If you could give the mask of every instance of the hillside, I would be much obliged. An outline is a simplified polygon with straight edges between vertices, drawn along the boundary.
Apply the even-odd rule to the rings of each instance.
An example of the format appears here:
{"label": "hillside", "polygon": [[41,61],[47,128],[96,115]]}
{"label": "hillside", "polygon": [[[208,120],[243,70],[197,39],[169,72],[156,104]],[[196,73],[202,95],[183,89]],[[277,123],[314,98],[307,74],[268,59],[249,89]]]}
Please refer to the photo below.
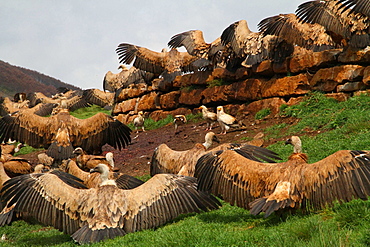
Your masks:
{"label": "hillside", "polygon": [[75,90],[79,88],[69,84],[63,82],[59,80],[43,74],[39,72],[24,68],[12,65],[6,62],[0,60],[0,97],[13,97],[14,94],[18,92],[30,93],[31,92],[41,92],[48,96],[57,93],[57,87],[67,87]]}

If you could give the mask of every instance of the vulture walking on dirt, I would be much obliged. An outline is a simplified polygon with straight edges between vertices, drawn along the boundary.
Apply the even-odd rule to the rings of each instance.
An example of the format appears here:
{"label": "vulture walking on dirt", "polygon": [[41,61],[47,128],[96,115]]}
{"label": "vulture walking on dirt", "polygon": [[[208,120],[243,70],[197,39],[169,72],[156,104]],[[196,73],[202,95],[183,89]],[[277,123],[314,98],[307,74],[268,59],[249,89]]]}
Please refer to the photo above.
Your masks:
{"label": "vulture walking on dirt", "polygon": [[211,130],[215,122],[216,124],[217,120],[217,114],[208,110],[209,109],[205,106],[203,105],[198,108],[202,110],[202,116],[204,120],[206,120],[207,125],[206,130],[206,131]]}
{"label": "vulture walking on dirt", "polygon": [[[195,175],[198,179],[198,190],[210,192],[233,205],[247,209],[255,215],[265,211],[265,218],[275,211],[300,208],[307,209],[321,209],[335,201],[346,202],[358,198],[365,200],[370,196],[370,151],[341,150],[317,162],[311,164],[307,163],[307,155],[303,153],[293,153],[286,162],[278,163],[262,163],[247,159],[229,150],[206,154],[199,159],[196,165]],[[299,146],[295,151],[300,151]]]}
{"label": "vulture walking on dirt", "polygon": [[131,140],[130,135],[131,129],[119,121],[108,115],[103,113],[98,113],[91,117],[86,119],[79,119],[72,116],[67,109],[62,109],[58,114],[48,117],[41,117],[32,113],[20,111],[0,118],[0,142],[10,139],[25,143],[36,148],[42,147],[48,149],[46,154],[52,157],[57,161],[70,158],[75,148],[73,147],[80,147],[88,153],[101,153],[101,148],[104,144],[108,144],[117,149],[121,149],[128,145]]}
{"label": "vulture walking on dirt", "polygon": [[310,23],[316,23],[324,26],[328,34],[332,37],[333,41],[346,47],[360,48],[360,49],[364,48],[370,44],[369,29],[370,22],[369,21],[369,17],[361,13],[348,8],[339,1],[337,0],[317,0],[315,1],[310,1],[300,4],[296,11],[297,16],[304,21]]}
{"label": "vulture walking on dirt", "polygon": [[199,30],[192,30],[177,34],[172,37],[168,43],[169,48],[178,48],[184,46],[189,54],[197,57],[207,59],[215,67],[221,58],[224,47],[221,43],[221,39],[220,37],[215,40],[211,43],[206,43],[203,36],[203,32]]}
{"label": "vulture walking on dirt", "polygon": [[61,178],[53,174],[34,174],[18,176],[7,181],[1,191],[2,203],[8,208],[14,205],[14,211],[28,214],[44,224],[52,226],[70,235],[74,240],[80,244],[92,243],[142,230],[155,228],[160,226],[180,215],[185,213],[206,211],[216,209],[220,206],[220,202],[211,195],[197,190],[196,178],[167,174],[158,174],[143,184],[133,189],[127,190],[119,189],[114,181],[108,179],[109,170],[106,165],[99,165],[90,172],[99,172],[102,182],[98,187],[87,189],[76,188],[66,184],[68,177]]}
{"label": "vulture walking on dirt", "polygon": [[163,48],[162,52],[156,52],[146,48],[130,44],[125,43],[120,43],[116,51],[119,57],[119,62],[126,64],[131,64],[133,61],[133,66],[139,69],[159,75],[163,77],[164,81],[171,82],[175,79],[176,76],[182,75],[182,73],[191,72],[199,70],[209,65],[209,62],[205,59],[193,56],[186,52],[180,52],[173,48],[169,51],[164,50]]}
{"label": "vulture walking on dirt", "polygon": [[133,123],[134,124],[136,133],[140,132],[138,130],[139,126],[141,128],[143,132],[145,132],[144,123],[144,116],[142,111],[139,111],[137,116],[134,118]]}
{"label": "vulture walking on dirt", "polygon": [[220,142],[213,132],[208,132],[205,136],[205,142],[202,144],[197,142],[192,149],[181,151],[177,151],[170,148],[165,144],[159,145],[154,151],[151,162],[150,171],[151,176],[161,173],[169,173],[190,176],[194,176],[195,166],[199,158],[206,153],[213,153],[222,150],[232,150],[240,155],[253,160],[260,161],[274,162],[273,159],[280,159],[275,153],[269,150],[262,148],[246,144],[240,144],[228,143],[222,144],[214,148],[209,149],[214,141],[218,143]]}
{"label": "vulture walking on dirt", "polygon": [[235,117],[231,116],[231,115],[224,112],[223,106],[218,106],[217,109],[217,120],[219,124],[221,129],[221,133],[219,134],[226,134],[227,131],[232,127],[240,127],[240,125]]}

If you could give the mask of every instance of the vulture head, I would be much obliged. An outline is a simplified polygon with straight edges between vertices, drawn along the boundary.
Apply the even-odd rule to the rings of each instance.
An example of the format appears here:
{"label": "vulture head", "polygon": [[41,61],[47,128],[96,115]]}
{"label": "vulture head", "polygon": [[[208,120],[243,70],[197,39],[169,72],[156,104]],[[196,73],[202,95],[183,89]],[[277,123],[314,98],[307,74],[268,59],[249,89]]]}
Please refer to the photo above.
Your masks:
{"label": "vulture head", "polygon": [[285,143],[286,145],[290,144],[293,145],[294,149],[293,153],[302,153],[302,148],[301,139],[297,136],[292,136],[291,138],[287,139]]}
{"label": "vulture head", "polygon": [[205,137],[205,143],[203,143],[203,146],[207,149],[212,145],[213,141],[219,143],[220,143],[220,140],[219,140],[214,132],[208,132]]}
{"label": "vulture head", "polygon": [[82,148],[80,147],[79,147],[75,148],[75,150],[73,152],[73,154],[78,155],[84,154],[84,152]]}
{"label": "vulture head", "polygon": [[100,163],[94,168],[90,170],[90,173],[96,173],[94,172],[100,173],[101,184],[100,184],[101,186],[108,185],[116,185],[115,181],[113,180],[109,180],[108,175],[109,177],[109,169],[107,165],[105,164]]}

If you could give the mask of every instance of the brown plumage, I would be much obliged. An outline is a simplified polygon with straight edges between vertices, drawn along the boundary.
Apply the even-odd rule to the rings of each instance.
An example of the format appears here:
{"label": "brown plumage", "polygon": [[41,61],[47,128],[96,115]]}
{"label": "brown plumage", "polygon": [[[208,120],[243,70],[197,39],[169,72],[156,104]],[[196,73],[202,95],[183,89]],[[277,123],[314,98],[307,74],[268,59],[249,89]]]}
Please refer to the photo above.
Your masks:
{"label": "brown plumage", "polygon": [[348,9],[337,0],[318,0],[314,1],[310,1],[300,4],[296,11],[297,16],[307,23],[317,23],[325,27],[328,33],[336,43],[341,43],[345,46],[348,46],[356,48],[364,48],[370,44],[369,29],[370,24],[369,19],[366,15]]}
{"label": "brown plumage", "polygon": [[103,113],[98,113],[91,117],[86,119],[78,119],[69,114],[68,110],[64,110],[54,116],[46,117],[41,117],[31,113],[25,112],[19,112],[5,116],[0,119],[0,141],[11,139],[16,140],[34,147],[40,147],[47,148],[47,154],[55,159],[56,162],[70,158],[75,147],[82,147],[87,153],[101,153],[101,147],[107,143],[115,148],[120,149],[129,144],[130,140],[130,129],[119,121],[108,115]]}
{"label": "brown plumage", "polygon": [[33,172],[34,170],[31,163],[26,159],[18,157],[13,157],[2,163],[4,167],[4,168],[9,177],[13,177],[18,176],[24,174],[28,174]]}
{"label": "brown plumage", "polygon": [[27,109],[29,106],[29,101],[27,100],[20,102],[15,102],[11,100],[7,97],[6,97],[1,100],[0,108],[0,112],[1,116],[4,116],[10,113],[12,113],[20,110],[21,109]]}
{"label": "brown plumage", "polygon": [[30,101],[30,107],[33,107],[40,103],[48,104],[50,105],[51,104],[55,105],[60,108],[67,109],[71,111],[72,111],[89,106],[88,102],[82,97],[83,96],[73,94],[69,95],[68,93],[68,97],[63,94],[52,97],[51,98],[46,96],[42,93],[39,92],[29,93],[28,97]]}
{"label": "brown plumage", "polygon": [[287,162],[277,163],[263,163],[249,160],[228,150],[212,154],[207,154],[201,157],[196,165],[195,175],[198,179],[200,190],[208,191],[230,203],[246,209],[251,209],[251,214],[257,214],[265,211],[265,218],[273,212],[281,209],[304,208],[309,204],[314,209],[320,209],[337,200],[341,202],[347,202],[355,198],[367,199],[370,194],[370,182],[368,178],[370,174],[370,151],[358,151],[342,150],[335,153],[322,160],[312,164],[307,164],[307,155],[300,153],[293,153]]}
{"label": "brown plumage", "polygon": [[281,14],[275,16],[269,17],[262,20],[258,25],[260,32],[264,35],[274,35],[280,38],[285,40],[289,43],[295,45],[311,50],[316,51],[320,51],[328,49],[332,49],[341,45],[335,43],[332,39],[326,32],[326,29],[322,25],[303,22],[294,14]]}
{"label": "brown plumage", "polygon": [[191,55],[209,60],[212,65],[216,66],[219,61],[221,54],[225,47],[221,43],[221,39],[220,37],[215,40],[211,43],[206,43],[203,36],[203,32],[199,30],[191,30],[181,33],[177,34],[172,37],[168,43],[169,48],[177,48],[183,46],[186,48],[187,52]]}
{"label": "brown plumage", "polygon": [[214,148],[209,149],[213,142],[220,142],[213,132],[208,132],[205,136],[205,141],[203,144],[197,143],[191,149],[183,151],[177,151],[170,148],[165,144],[159,145],[155,150],[152,157],[150,168],[150,172],[151,176],[161,173],[169,173],[190,176],[194,176],[195,166],[199,158],[206,153],[215,153],[221,150],[232,150],[236,153],[250,159],[260,161],[275,162],[271,159],[280,159],[275,153],[266,149],[246,144],[242,145],[241,144],[227,143],[222,144]]}
{"label": "brown plumage", "polygon": [[207,124],[206,131],[209,130],[211,130],[215,122],[216,124],[217,120],[217,114],[208,110],[206,106],[203,105],[198,108],[202,110],[202,116],[205,121],[206,119]]}
{"label": "brown plumage", "polygon": [[347,7],[342,9],[346,9],[349,8],[353,9],[353,11],[361,13],[367,16],[368,17],[370,17],[370,2],[367,0],[340,0],[338,1]]}
{"label": "brown plumage", "polygon": [[[72,175],[82,180],[84,185],[88,188],[93,188],[97,187],[102,182],[99,173],[93,173],[87,172],[81,169],[74,160],[70,159],[68,160],[64,160],[59,168],[63,171]],[[132,189],[137,187],[144,183],[144,182],[134,177],[128,175],[110,171],[109,172],[108,178],[115,181],[119,189]]]}
{"label": "brown plumage", "polygon": [[103,80],[103,91],[117,92],[120,88],[126,88],[130,85],[133,84],[146,83],[150,83],[151,80],[154,79],[154,74],[132,67],[128,69],[125,65],[121,65],[120,64],[119,69],[123,69],[119,73],[115,74],[110,71],[107,72]]}
{"label": "brown plumage", "polygon": [[162,50],[162,52],[156,52],[143,47],[125,43],[121,43],[116,50],[119,57],[119,62],[126,64],[131,64],[133,61],[133,66],[139,69],[159,75],[163,77],[164,81],[171,82],[175,79],[176,76],[182,75],[183,72],[189,72],[196,71],[203,67],[208,65],[210,63],[206,60],[193,56],[186,52],[180,52],[174,48],[167,52],[166,50]]}
{"label": "brown plumage", "polygon": [[247,22],[243,19],[232,24],[224,30],[221,36],[221,41],[224,46],[229,48],[231,51],[228,63],[226,68],[233,68],[241,65],[248,68],[265,60],[273,60],[276,62],[281,62],[285,60],[285,58],[291,55],[293,51],[293,46],[282,43],[276,36],[268,35],[263,35],[263,33],[257,32],[252,32],[249,28]]}
{"label": "brown plumage", "polygon": [[98,164],[102,163],[107,165],[111,171],[115,170],[115,167],[113,153],[111,152],[106,153],[106,155],[104,156],[90,155],[85,152],[81,147],[77,147],[73,152],[74,155],[76,155],[75,159],[78,164],[82,170],[88,171],[91,169],[95,168]]}
{"label": "brown plumage", "polygon": [[83,91],[83,96],[88,103],[97,105],[102,107],[111,106],[114,104],[115,93],[107,92],[97,89],[87,89]]}
{"label": "brown plumage", "polygon": [[103,182],[96,188],[84,189],[77,189],[68,185],[57,176],[53,174],[36,174],[19,176],[6,182],[1,192],[1,196],[6,207],[10,207],[16,202],[15,211],[28,213],[42,223],[52,226],[68,234],[76,241],[81,244],[96,242],[109,238],[114,238],[118,236],[123,236],[128,233],[157,227],[176,217],[180,214],[194,212],[205,211],[218,208],[220,204],[215,198],[206,193],[197,191],[196,178],[165,174],[157,175],[138,187],[130,190],[123,190],[118,188],[113,180],[108,180],[108,170],[105,165],[95,167],[92,172],[99,172]]}

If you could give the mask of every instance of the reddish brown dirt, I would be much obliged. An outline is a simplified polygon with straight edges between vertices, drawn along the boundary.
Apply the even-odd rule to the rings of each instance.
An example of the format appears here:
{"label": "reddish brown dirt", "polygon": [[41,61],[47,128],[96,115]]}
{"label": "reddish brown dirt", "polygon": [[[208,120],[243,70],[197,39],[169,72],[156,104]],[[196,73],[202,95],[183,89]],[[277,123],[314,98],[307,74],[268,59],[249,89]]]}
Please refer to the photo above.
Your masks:
{"label": "reddish brown dirt", "polygon": [[[103,148],[103,153],[110,151],[114,153],[116,167],[120,168],[120,172],[135,176],[141,176],[149,174],[149,163],[155,148],[160,144],[164,143],[174,150],[183,150],[190,149],[196,142],[203,143],[204,141],[206,123],[202,121],[197,123],[188,123],[178,127],[178,133],[175,133],[174,126],[170,124],[161,128],[137,133],[133,132],[131,136],[132,140],[131,144],[126,148],[122,150],[116,150],[107,144]],[[217,135],[221,143],[241,143],[251,139],[266,128],[280,123],[294,124],[297,119],[279,117],[273,118],[269,118],[262,120],[254,120],[251,116],[250,119],[245,119],[244,123],[251,123],[241,129],[234,129],[230,131],[225,135],[219,135],[220,129],[216,123],[213,130]],[[37,154],[41,152],[35,152],[33,153],[20,156],[30,160],[32,164],[37,162]],[[263,146],[265,147],[278,141],[284,140],[287,136],[281,133],[282,138],[270,140],[264,140]],[[212,147],[216,145],[215,143]]]}

